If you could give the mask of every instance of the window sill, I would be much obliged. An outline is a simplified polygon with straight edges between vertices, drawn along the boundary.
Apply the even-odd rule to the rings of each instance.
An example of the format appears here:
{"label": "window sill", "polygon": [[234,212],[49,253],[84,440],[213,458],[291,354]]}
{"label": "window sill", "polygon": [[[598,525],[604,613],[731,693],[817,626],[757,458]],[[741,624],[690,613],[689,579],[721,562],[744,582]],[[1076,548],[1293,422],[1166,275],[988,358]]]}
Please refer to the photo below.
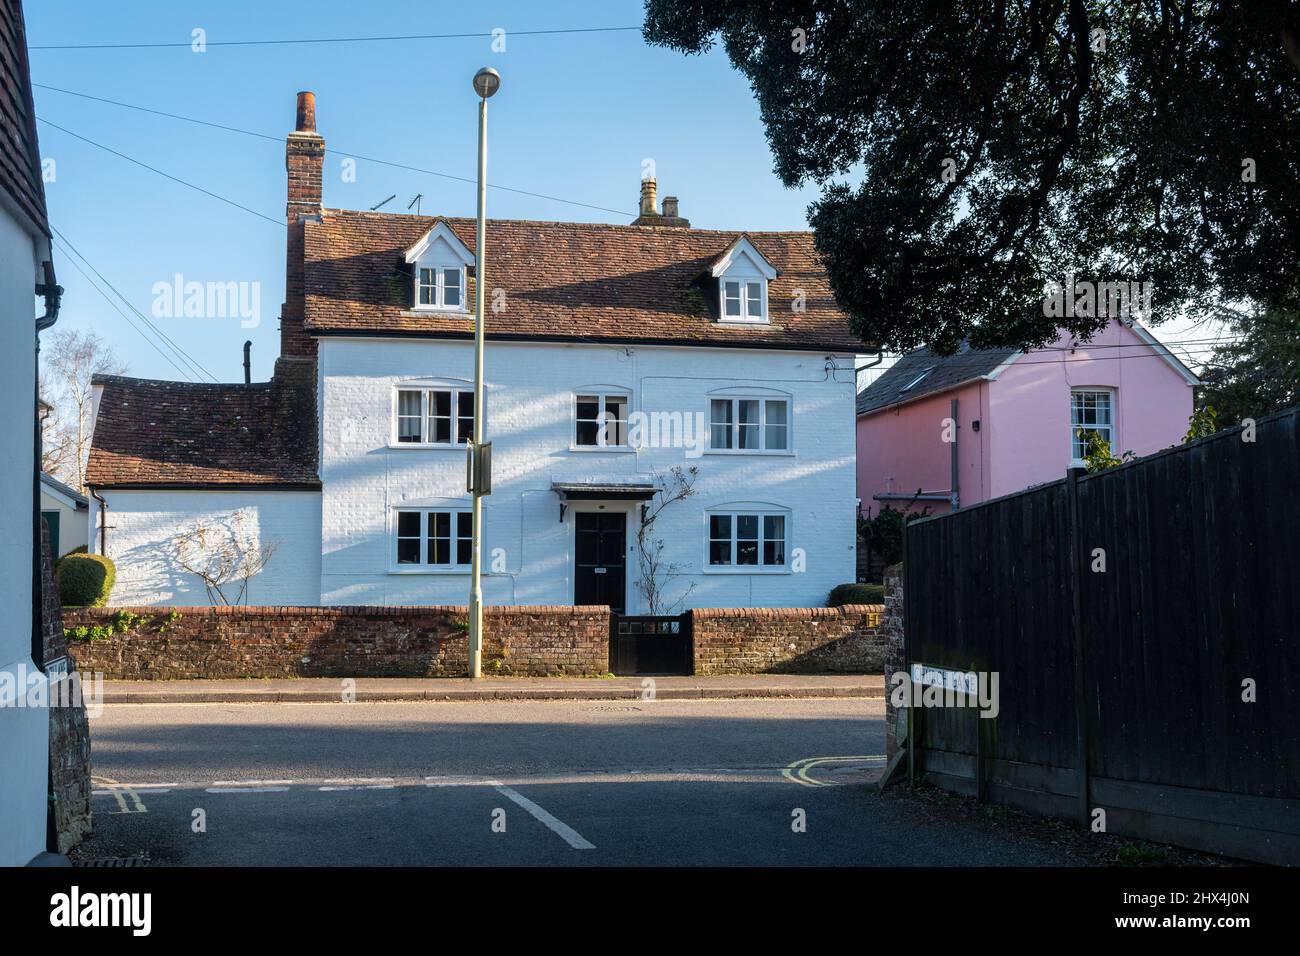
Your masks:
{"label": "window sill", "polygon": [[755,319],[751,319],[731,317],[717,319],[718,324],[729,325],[754,326],[767,326],[771,324],[767,318]]}
{"label": "window sill", "polygon": [[466,443],[449,444],[439,443],[414,443],[390,442],[387,447],[391,449],[412,450],[437,450],[448,451],[453,450],[464,451],[469,447]]}
{"label": "window sill", "polygon": [[460,307],[416,306],[402,310],[400,314],[407,316],[416,316],[432,314],[438,314],[466,318],[473,318],[475,314],[468,309]]}
{"label": "window sill", "polygon": [[793,573],[788,566],[772,566],[768,567],[760,566],[716,566],[706,565],[703,572],[707,574],[728,575],[787,575]]}
{"label": "window sill", "polygon": [[598,453],[613,453],[620,454],[633,453],[637,450],[629,445],[619,446],[612,446],[608,445],[604,446],[594,445],[596,446],[570,444],[569,451],[572,452],[585,454]]}
{"label": "window sill", "polygon": [[793,451],[785,450],[771,450],[725,449],[706,449],[702,454],[709,455],[743,457],[783,457],[792,458],[797,456]]}
{"label": "window sill", "polygon": [[429,567],[389,568],[386,573],[390,575],[414,575],[423,576],[432,575],[455,576],[468,576],[472,573],[469,564],[464,566],[444,567]]}

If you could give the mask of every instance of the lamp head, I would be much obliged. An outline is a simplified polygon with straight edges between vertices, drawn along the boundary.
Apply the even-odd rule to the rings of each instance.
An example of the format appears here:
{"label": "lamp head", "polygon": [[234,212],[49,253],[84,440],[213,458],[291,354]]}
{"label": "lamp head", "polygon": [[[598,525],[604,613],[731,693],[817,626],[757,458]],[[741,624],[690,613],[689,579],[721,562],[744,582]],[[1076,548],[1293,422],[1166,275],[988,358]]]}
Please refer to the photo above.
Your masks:
{"label": "lamp head", "polygon": [[475,74],[472,82],[474,90],[481,98],[486,99],[494,95],[499,88],[501,81],[500,74],[494,69],[485,66]]}

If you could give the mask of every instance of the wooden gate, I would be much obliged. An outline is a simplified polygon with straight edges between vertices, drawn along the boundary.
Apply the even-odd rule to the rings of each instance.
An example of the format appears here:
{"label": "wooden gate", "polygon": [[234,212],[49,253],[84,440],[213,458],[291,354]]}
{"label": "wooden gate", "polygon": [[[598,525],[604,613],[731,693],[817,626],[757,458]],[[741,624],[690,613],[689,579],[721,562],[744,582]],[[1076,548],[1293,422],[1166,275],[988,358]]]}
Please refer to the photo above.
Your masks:
{"label": "wooden gate", "polygon": [[693,671],[693,646],[690,613],[675,616],[625,615],[611,614],[610,656],[612,673],[622,676],[643,675],[690,675]]}

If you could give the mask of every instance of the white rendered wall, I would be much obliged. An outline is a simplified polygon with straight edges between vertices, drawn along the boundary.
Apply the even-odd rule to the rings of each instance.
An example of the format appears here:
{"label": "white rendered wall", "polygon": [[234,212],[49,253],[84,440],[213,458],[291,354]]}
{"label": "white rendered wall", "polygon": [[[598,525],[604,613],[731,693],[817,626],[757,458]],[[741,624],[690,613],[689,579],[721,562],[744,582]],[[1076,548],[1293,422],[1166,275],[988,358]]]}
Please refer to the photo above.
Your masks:
{"label": "white rendered wall", "polygon": [[[37,276],[33,239],[0,205],[0,405],[4,454],[0,456],[0,606],[6,610],[0,632],[0,684],[20,690],[45,682],[31,659],[33,600],[32,589],[35,462],[34,458],[36,329],[38,307],[34,292]],[[11,698],[0,709],[0,866],[22,866],[45,849],[49,714],[44,708],[18,707]]]}
{"label": "white rendered wall", "polygon": [[[275,491],[153,490],[102,490],[98,493],[107,501],[107,554],[116,562],[116,582],[108,602],[113,605],[206,605],[210,603],[200,579],[176,566],[168,545],[175,535],[201,524],[213,526],[236,511],[243,511],[248,531],[262,544],[273,543],[276,549],[262,573],[251,580],[245,605],[317,605],[320,601],[320,495],[315,492]],[[92,498],[91,552],[99,552],[98,503]],[[225,588],[227,599],[234,601],[237,585]]]}
{"label": "white rendered wall", "polygon": [[[700,468],[694,496],[669,507],[658,522],[669,560],[682,566],[671,590],[678,594],[695,585],[682,607],[821,607],[833,585],[855,580],[855,430],[852,355],[832,356],[841,371],[827,371],[827,355],[759,350],[506,343],[489,342],[486,356],[487,436],[494,444],[494,493],[485,501],[485,570],[497,556],[505,569],[484,576],[485,600],[491,604],[570,604],[573,600],[574,508],[598,508],[591,503],[571,505],[562,520],[552,481],[643,481],[676,465]],[[472,378],[472,342],[323,337],[320,344],[322,522],[321,599],[325,604],[400,604],[465,603],[469,589],[467,573],[392,573],[390,518],[395,506],[466,505],[464,448],[430,449],[395,446],[392,440],[393,393],[399,382],[460,380],[467,389]],[[631,411],[708,413],[709,393],[718,389],[765,389],[791,400],[791,454],[688,456],[682,447],[638,451],[572,451],[574,394],[596,386],[619,387],[631,393]],[[789,509],[788,549],[802,549],[806,569],[799,573],[707,571],[705,511],[745,503]],[[605,508],[629,513],[627,610],[643,610],[632,550],[636,506],[610,502]]]}

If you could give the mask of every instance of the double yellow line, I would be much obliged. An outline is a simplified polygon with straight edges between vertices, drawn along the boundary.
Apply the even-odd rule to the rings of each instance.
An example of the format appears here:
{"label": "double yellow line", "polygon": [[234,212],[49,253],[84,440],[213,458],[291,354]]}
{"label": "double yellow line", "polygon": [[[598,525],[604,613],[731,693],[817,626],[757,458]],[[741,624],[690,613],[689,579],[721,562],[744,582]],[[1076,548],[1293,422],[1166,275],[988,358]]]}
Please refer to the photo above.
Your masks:
{"label": "double yellow line", "polygon": [[[110,790],[118,803],[119,809],[116,813],[147,813],[147,809],[139,795],[133,788],[106,777],[100,776],[92,776],[92,785],[106,788]],[[127,796],[131,799],[134,807],[128,806]]]}
{"label": "double yellow line", "polygon": [[799,760],[792,763],[782,771],[782,776],[792,782],[810,787],[835,786],[840,784],[817,780],[809,776],[809,772],[815,768],[829,763],[847,763],[871,761],[881,761],[885,760],[885,755],[861,755],[855,756],[812,757]]}

